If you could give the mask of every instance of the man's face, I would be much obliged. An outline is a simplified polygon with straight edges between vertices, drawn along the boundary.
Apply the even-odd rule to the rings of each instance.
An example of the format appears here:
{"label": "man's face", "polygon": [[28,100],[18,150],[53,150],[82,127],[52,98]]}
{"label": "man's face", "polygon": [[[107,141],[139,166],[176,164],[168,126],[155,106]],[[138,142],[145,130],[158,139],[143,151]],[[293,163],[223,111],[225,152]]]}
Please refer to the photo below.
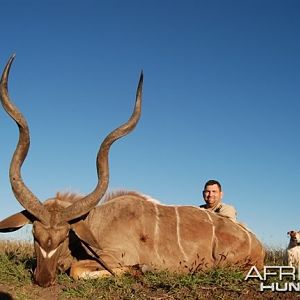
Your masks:
{"label": "man's face", "polygon": [[221,201],[223,193],[220,190],[217,184],[212,184],[214,185],[208,185],[203,192],[203,197],[208,207],[211,208],[215,207]]}

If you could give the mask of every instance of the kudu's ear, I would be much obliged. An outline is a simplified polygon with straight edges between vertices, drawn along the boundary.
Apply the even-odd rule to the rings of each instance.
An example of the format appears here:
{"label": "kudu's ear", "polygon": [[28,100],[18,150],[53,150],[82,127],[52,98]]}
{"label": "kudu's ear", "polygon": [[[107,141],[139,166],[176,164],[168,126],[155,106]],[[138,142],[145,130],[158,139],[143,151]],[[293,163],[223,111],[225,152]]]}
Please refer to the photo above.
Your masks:
{"label": "kudu's ear", "polygon": [[34,217],[32,217],[32,215],[25,210],[10,216],[1,221],[0,222],[0,232],[10,232],[15,231],[23,227],[24,225],[32,223],[34,221]]}
{"label": "kudu's ear", "polygon": [[71,228],[79,239],[88,245],[94,248],[99,249],[100,249],[100,247],[95,237],[87,225],[81,220],[81,221],[74,223],[71,226]]}

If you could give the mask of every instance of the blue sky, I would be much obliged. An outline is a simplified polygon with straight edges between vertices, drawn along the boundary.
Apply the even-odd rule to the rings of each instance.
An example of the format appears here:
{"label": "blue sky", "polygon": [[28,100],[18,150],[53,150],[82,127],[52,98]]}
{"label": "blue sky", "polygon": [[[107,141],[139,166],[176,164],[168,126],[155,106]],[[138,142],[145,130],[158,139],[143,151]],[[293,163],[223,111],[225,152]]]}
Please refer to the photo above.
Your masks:
{"label": "blue sky", "polygon": [[[299,220],[300,144],[299,134],[300,118],[300,2],[296,0],[202,1],[145,1],[98,1],[86,0],[58,1],[0,0],[2,12],[0,22],[1,38],[0,65],[2,70],[12,52],[17,55],[11,70],[9,86],[10,96],[26,117],[31,131],[31,149],[22,169],[24,181],[42,202],[61,190],[88,193],[96,186],[95,157],[102,139],[130,116],[134,102],[136,88],[140,72],[144,71],[143,115],[133,134],[113,144],[110,155],[110,190],[121,189],[136,190],[149,195],[166,204],[187,205],[202,205],[202,188],[207,180],[213,178],[221,181],[224,191],[223,202],[233,204],[238,212],[238,219],[247,224],[267,246],[285,247],[288,242],[287,230],[300,230]],[[0,219],[18,211],[22,208],[12,194],[8,178],[8,168],[18,135],[16,124],[0,109],[1,142],[0,163]],[[16,237],[25,237],[24,233],[16,233]],[[10,236],[2,234],[1,239]]]}

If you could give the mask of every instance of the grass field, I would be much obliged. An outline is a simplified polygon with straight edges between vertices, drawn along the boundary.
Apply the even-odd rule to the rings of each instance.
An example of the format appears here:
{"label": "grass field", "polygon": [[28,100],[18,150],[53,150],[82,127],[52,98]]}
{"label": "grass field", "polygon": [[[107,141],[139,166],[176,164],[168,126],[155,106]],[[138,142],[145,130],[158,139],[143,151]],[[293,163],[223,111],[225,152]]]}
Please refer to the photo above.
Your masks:
{"label": "grass field", "polygon": [[[162,299],[300,299],[300,292],[289,292],[281,293],[268,291],[260,292],[258,280],[251,280],[245,281],[245,273],[237,269],[224,269],[218,268],[205,272],[200,272],[196,274],[178,275],[165,272],[138,274],[127,274],[117,278],[113,277],[101,279],[85,280],[74,281],[66,274],[59,274],[56,286],[48,288],[41,288],[33,283],[32,277],[32,273],[35,263],[32,245],[27,242],[12,242],[0,241],[0,299],[3,300],[30,300],[38,299],[42,300],[69,299]],[[266,265],[282,265],[284,252],[282,249],[268,249],[266,259]]]}

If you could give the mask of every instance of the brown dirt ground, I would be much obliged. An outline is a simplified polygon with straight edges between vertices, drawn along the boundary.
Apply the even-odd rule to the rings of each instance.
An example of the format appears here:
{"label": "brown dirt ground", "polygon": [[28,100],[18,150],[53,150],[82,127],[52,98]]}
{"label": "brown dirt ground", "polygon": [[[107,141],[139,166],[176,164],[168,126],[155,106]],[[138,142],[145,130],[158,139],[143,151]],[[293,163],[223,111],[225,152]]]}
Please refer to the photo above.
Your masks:
{"label": "brown dirt ground", "polygon": [[[298,292],[279,293],[265,292],[259,292],[252,288],[247,289],[242,292],[225,291],[219,290],[213,287],[204,287],[197,291],[197,296],[191,295],[189,290],[184,290],[184,289],[175,295],[161,291],[145,290],[143,299],[154,299],[159,300],[166,299],[166,300],[177,299],[228,299],[232,300],[237,299],[247,300],[260,299],[267,300],[280,299],[278,300],[300,299],[300,293]],[[61,299],[79,300],[79,298],[66,298],[60,294],[65,286],[57,285],[47,288],[41,288],[36,285],[14,286],[0,284],[0,300],[32,300],[63,300]],[[120,299],[113,295],[108,299]],[[97,299],[96,295],[95,297],[85,299]],[[133,296],[131,299],[140,299]]]}

